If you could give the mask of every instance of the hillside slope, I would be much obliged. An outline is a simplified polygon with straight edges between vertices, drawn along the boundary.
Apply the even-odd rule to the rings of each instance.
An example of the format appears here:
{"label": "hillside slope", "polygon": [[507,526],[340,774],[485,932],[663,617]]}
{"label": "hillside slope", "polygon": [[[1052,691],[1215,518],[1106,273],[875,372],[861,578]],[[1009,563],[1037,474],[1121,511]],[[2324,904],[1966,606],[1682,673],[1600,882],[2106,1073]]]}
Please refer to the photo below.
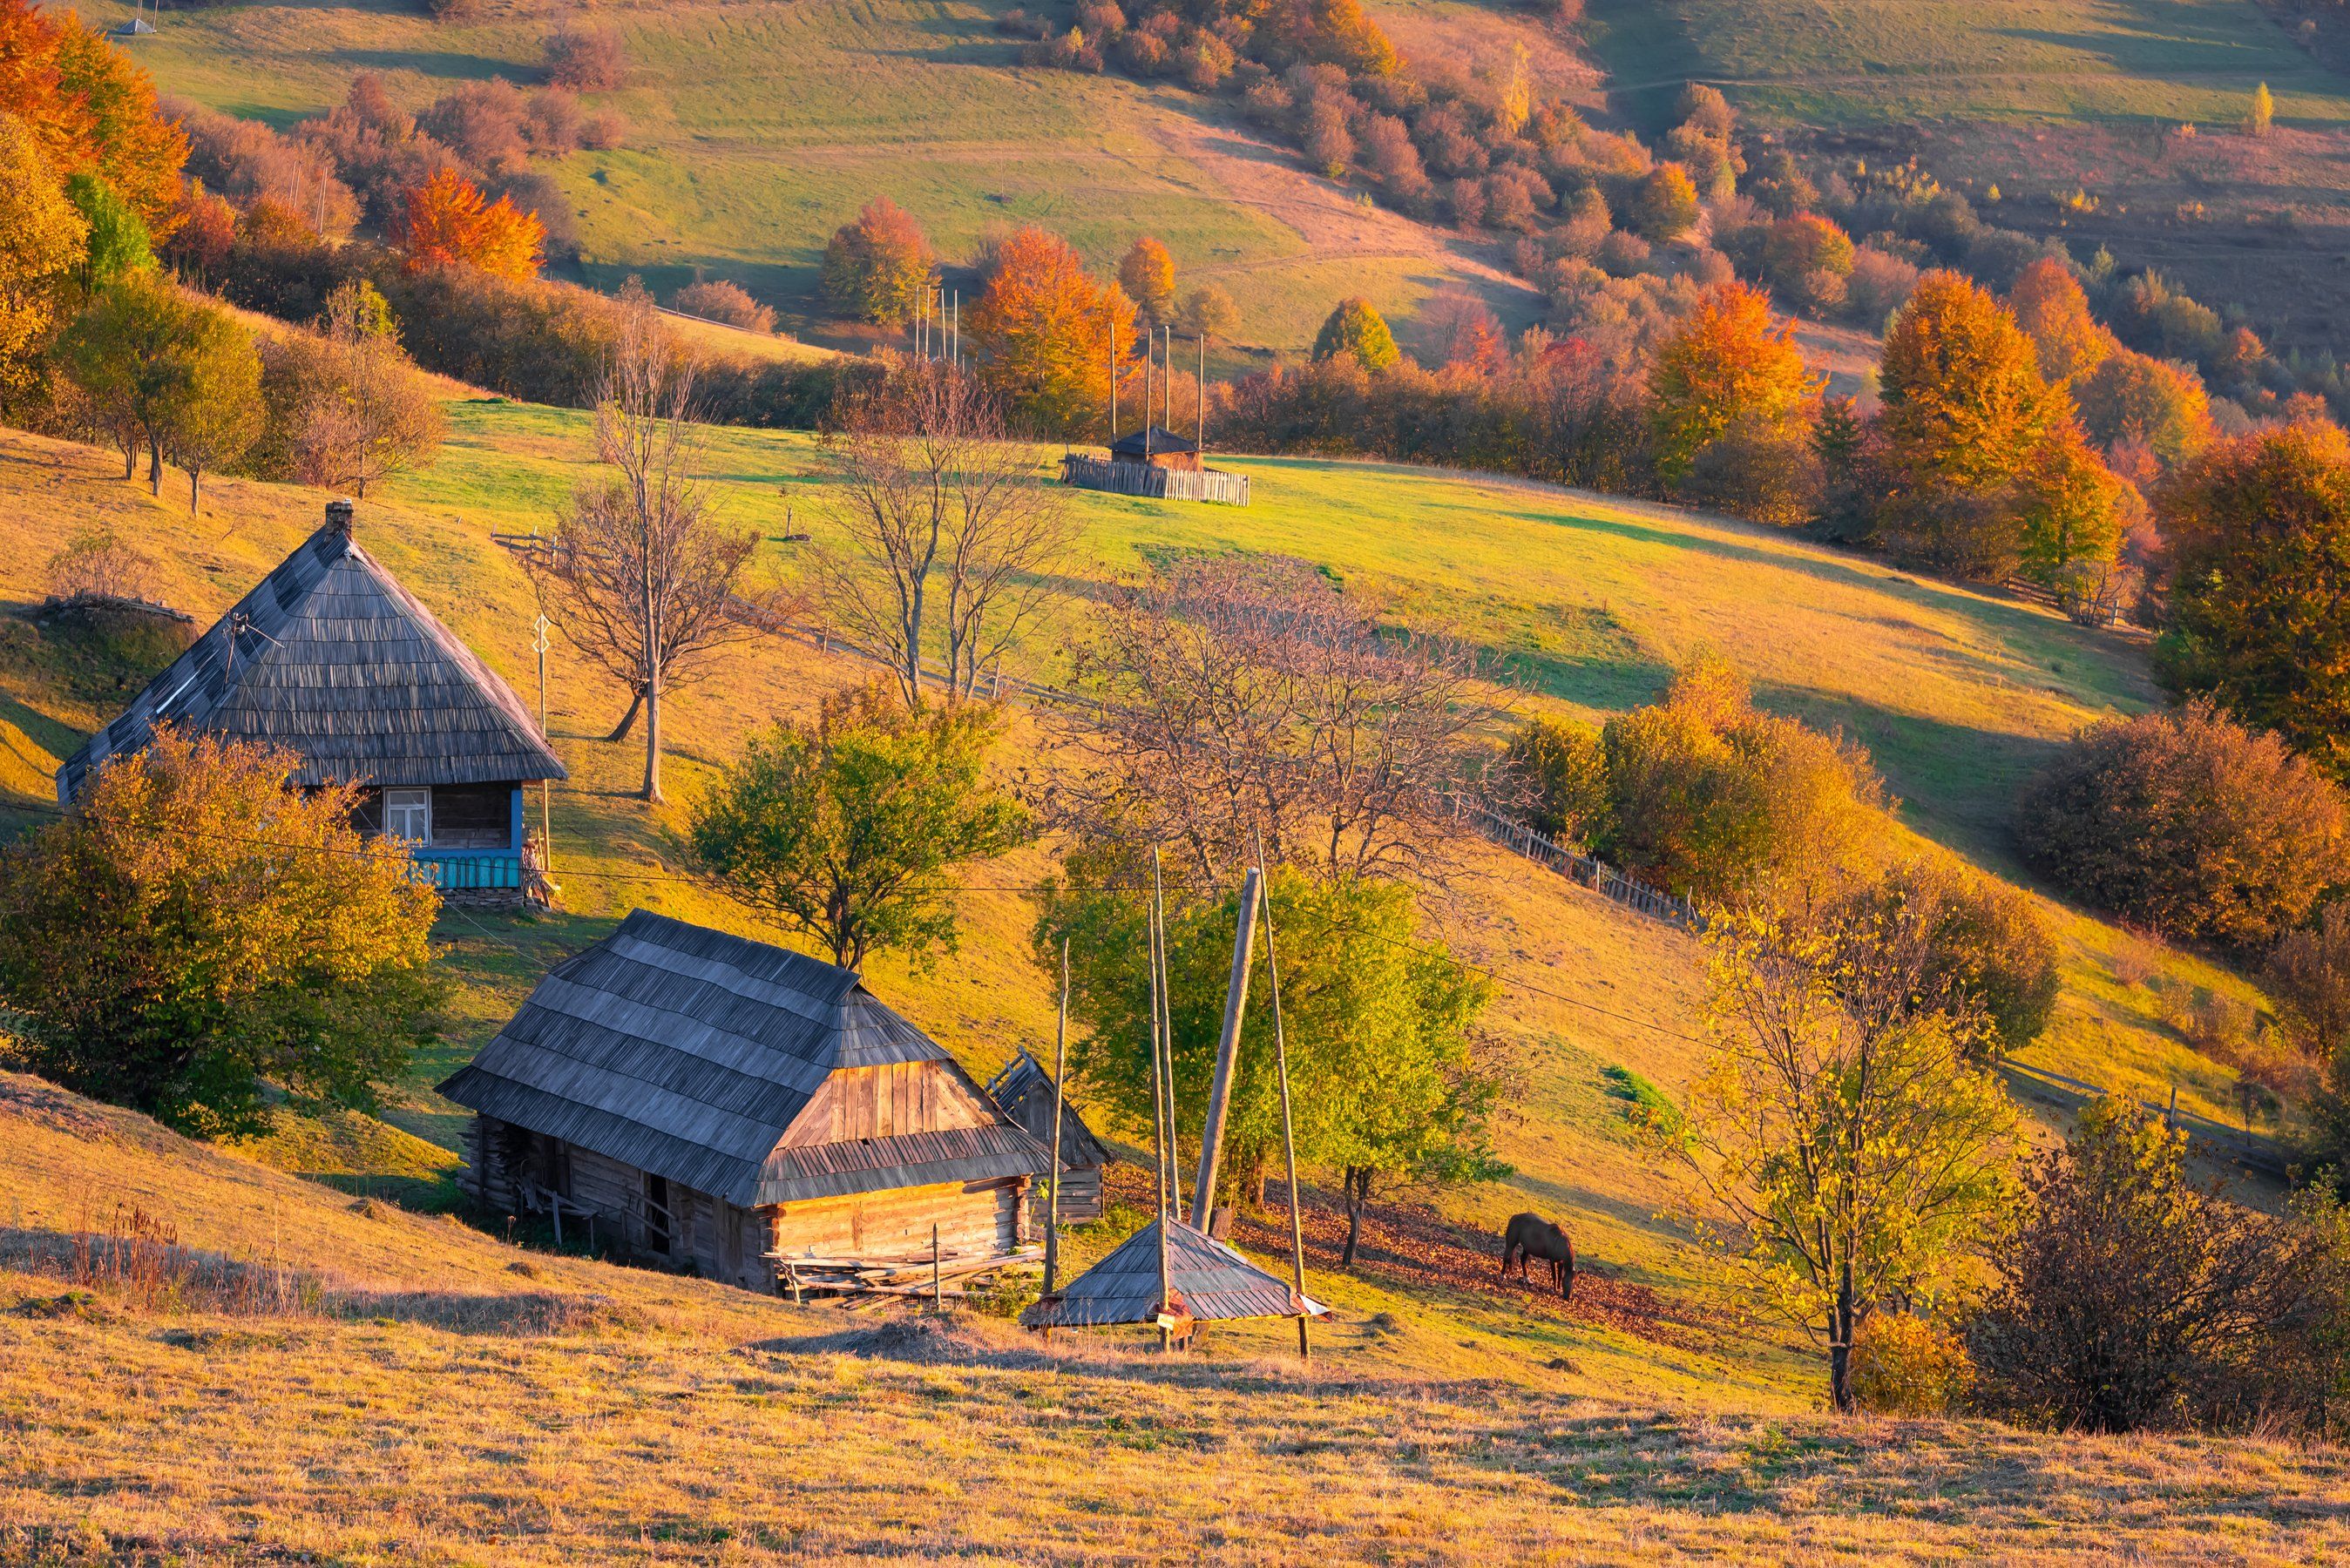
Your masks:
{"label": "hillside slope", "polygon": [[[22,1562],[754,1563],[899,1554],[978,1561],[1429,1562],[1473,1552],[1482,1561],[1653,1562],[1659,1554],[1887,1563],[2085,1555],[2183,1563],[2327,1560],[2350,1550],[2350,1464],[2338,1450],[2191,1439],[2051,1438],[1976,1423],[1838,1421],[1655,1396],[1633,1375],[1592,1392],[1583,1353],[1547,1365],[1480,1353],[1482,1335],[1343,1280],[1315,1281],[1340,1306],[1310,1367],[1278,1354],[1281,1328],[1221,1330],[1200,1353],[1167,1361],[1127,1340],[1065,1335],[1047,1347],[987,1317],[875,1324],[686,1280],[525,1252],[459,1226],[343,1197],[14,1075],[0,1075],[0,1556]],[[78,1235],[97,1266],[76,1270]]]}
{"label": "hillside slope", "polygon": [[[1242,549],[1297,554],[1400,616],[1473,639],[1524,689],[1492,691],[1497,736],[1517,709],[1603,714],[1654,697],[1676,660],[1712,645],[1752,671],[1764,701],[1850,729],[1872,748],[1902,797],[1905,828],[2000,869],[2002,805],[2018,779],[2078,723],[2147,699],[2135,648],[2035,609],[1908,577],[1755,527],[1499,481],[1360,464],[1225,459],[1249,469],[1258,503],[1245,511],[1081,495],[1083,534],[1058,621],[1034,641],[1024,668],[1050,675],[1055,637],[1081,628],[1087,598],[1173,549]],[[1524,1078],[1502,1137],[1515,1179],[1444,1197],[1447,1220],[1488,1229],[1518,1207],[1544,1207],[1581,1226],[1591,1255],[1672,1300],[1711,1298],[1679,1229],[1655,1218],[1670,1190],[1637,1149],[1601,1070],[1619,1065],[1675,1091],[1695,1071],[1702,1032],[1699,956],[1686,938],[1495,850],[1477,849],[1433,913],[1444,936],[1503,982],[1491,1022]],[[673,835],[706,772],[776,714],[810,714],[822,695],[870,671],[791,641],[761,642],[727,657],[722,675],[678,693],[669,718],[674,805],[651,814],[631,799],[641,753],[601,742],[623,701],[558,636],[550,663],[550,727],[574,776],[555,796],[554,839],[565,911],[537,922],[451,912],[441,929],[460,989],[444,1045],[421,1058],[386,1114],[410,1138],[366,1124],[292,1124],[267,1152],[286,1166],[421,1199],[453,1158],[460,1118],[427,1087],[472,1054],[547,968],[637,904],[763,936],[775,934],[681,870]],[[361,504],[360,538],[530,699],[529,586],[490,533],[545,526],[587,455],[585,416],[491,400],[452,405],[454,440],[440,463]],[[317,524],[318,493],[228,479],[214,485],[198,523],[127,483],[105,453],[22,435],[0,434],[0,504],[16,517],[19,548],[0,563],[0,599],[21,607],[38,598],[41,562],[77,531],[99,522],[151,553],[172,601],[209,620]],[[2031,1064],[2234,1121],[2240,1104],[2235,1070],[2196,1052],[2164,1019],[2197,997],[2259,1001],[2238,979],[2051,902],[2067,981],[2055,1025],[2026,1055]],[[1048,1032],[1050,994],[1027,953],[1030,888],[1050,864],[1041,847],[975,874],[961,900],[965,937],[954,959],[920,972],[886,956],[870,966],[874,983],[983,1075]],[[12,616],[0,621],[0,712],[26,740],[19,801],[136,680]],[[712,431],[705,463],[725,515],[775,535],[824,524],[821,453],[802,436]],[[1759,1349],[1758,1377],[1782,1386],[1801,1375],[1775,1350]],[[2034,1112],[2061,1123],[2064,1097],[2018,1081]],[[1048,753],[1053,737],[1024,727],[1010,754]]]}
{"label": "hillside slope", "polygon": [[[1172,87],[1019,67],[1017,43],[993,31],[999,6],[960,0],[703,0],[598,11],[622,36],[633,69],[625,88],[592,98],[620,109],[631,126],[624,149],[566,157],[556,175],[574,202],[587,281],[608,286],[637,272],[662,296],[702,274],[737,280],[784,309],[787,326],[808,327],[823,244],[873,195],[889,195],[915,214],[950,264],[966,261],[987,234],[1033,221],[1066,235],[1093,264],[1112,266],[1136,236],[1154,234],[1171,248],[1183,288],[1216,281],[1242,307],[1232,348],[1301,351],[1336,297],[1362,293],[1401,319],[1437,289],[1465,286],[1487,299],[1513,328],[1533,318],[1537,298],[1497,266],[1501,252],[1361,203],[1235,123],[1218,104]],[[562,5],[497,0],[471,20],[441,23],[392,0],[185,10],[139,50],[161,91],[283,126],[340,102],[355,70],[383,71],[397,99],[417,109],[458,82],[499,75],[524,84],[541,79],[544,39],[572,14]],[[131,15],[118,0],[96,0],[88,15],[109,23]]]}

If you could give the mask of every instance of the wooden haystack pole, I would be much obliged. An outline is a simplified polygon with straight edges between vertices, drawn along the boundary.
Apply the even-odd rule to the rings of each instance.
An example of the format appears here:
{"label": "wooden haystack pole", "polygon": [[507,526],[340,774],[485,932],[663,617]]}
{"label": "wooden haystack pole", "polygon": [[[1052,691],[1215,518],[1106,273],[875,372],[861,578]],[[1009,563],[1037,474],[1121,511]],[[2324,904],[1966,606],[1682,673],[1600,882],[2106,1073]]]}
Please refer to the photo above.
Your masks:
{"label": "wooden haystack pole", "polygon": [[[1057,1288],[1049,1264],[1045,1295],[1022,1315],[1023,1324],[1042,1330],[1149,1324],[1160,1328],[1162,1348],[1187,1339],[1200,1322],[1274,1317],[1296,1319],[1301,1355],[1310,1355],[1306,1322],[1328,1309],[1305,1295],[1296,1174],[1286,1069],[1285,1033],[1281,1027],[1277,958],[1271,970],[1292,1217],[1294,1282],[1287,1283],[1207,1233],[1243,1022],[1263,885],[1261,870],[1250,867],[1244,881],[1231,975],[1189,1223],[1180,1218],[1180,1180],[1172,1139],[1174,1091],[1163,907],[1155,852],[1149,950],[1158,1214],[1079,1278]],[[1265,939],[1271,959],[1273,933],[1266,909]]]}

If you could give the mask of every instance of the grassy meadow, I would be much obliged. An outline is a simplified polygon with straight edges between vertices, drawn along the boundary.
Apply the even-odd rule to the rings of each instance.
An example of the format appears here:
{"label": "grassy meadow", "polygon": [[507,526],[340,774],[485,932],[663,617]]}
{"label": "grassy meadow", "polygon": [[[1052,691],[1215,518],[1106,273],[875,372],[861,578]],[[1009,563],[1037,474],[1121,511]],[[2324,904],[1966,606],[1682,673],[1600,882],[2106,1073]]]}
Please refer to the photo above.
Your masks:
{"label": "grassy meadow", "polygon": [[[1472,286],[1514,323],[1533,317],[1534,295],[1498,272],[1486,250],[1357,203],[1191,94],[1170,87],[1019,67],[1016,42],[993,31],[999,6],[963,0],[744,0],[598,10],[594,19],[622,36],[634,68],[626,88],[588,100],[621,111],[631,128],[622,149],[574,153],[553,167],[575,210],[584,280],[606,287],[638,273],[662,296],[699,275],[733,279],[780,308],[789,327],[825,331],[814,294],[824,242],[874,195],[888,195],[917,215],[950,265],[967,261],[988,234],[1034,222],[1067,236],[1094,265],[1112,267],[1136,236],[1157,234],[1176,256],[1180,287],[1217,281],[1242,309],[1226,359],[1304,348],[1336,298],[1359,292],[1405,320],[1438,288]],[[473,20],[438,24],[402,0],[299,0],[176,13],[139,54],[162,91],[282,126],[340,102],[354,71],[382,71],[397,99],[417,109],[460,81],[503,76],[525,86],[542,79],[542,42],[575,12],[554,4],[492,0]],[[93,21],[130,15],[117,0],[94,0]]]}
{"label": "grassy meadow", "polygon": [[[1204,1554],[1249,1561],[1292,1535],[1339,1562],[1429,1560],[1495,1516],[1513,1521],[1501,1553],[1628,1560],[1653,1550],[1931,1558],[1962,1542],[2009,1555],[2120,1540],[2145,1551],[2322,1556],[2341,1482],[2330,1457],[2175,1441],[2085,1446],[1965,1425],[1821,1422],[1818,1364],[1705,1269],[1669,1211],[1675,1190],[1631,1134],[1625,1075],[1678,1094],[1701,1062],[1703,972],[1692,941],[1495,850],[1476,847],[1430,909],[1432,930],[1501,982],[1489,1022],[1518,1079],[1499,1137],[1511,1180],[1375,1207],[1361,1269],[1336,1272],[1335,1200],[1311,1193],[1308,1289],[1338,1308],[1311,1372],[1279,1363],[1279,1327],[1231,1332],[1174,1367],[1090,1341],[1047,1355],[985,1322],[931,1336],[656,1275],[517,1252],[447,1218],[462,1116],[430,1087],[480,1046],[545,971],[638,905],[771,939],[778,935],[685,870],[676,836],[691,800],[748,732],[868,672],[785,639],[743,647],[672,699],[669,807],[634,801],[641,751],[603,742],[622,696],[557,636],[549,664],[550,731],[574,776],[552,796],[559,914],[537,919],[449,910],[438,929],[454,992],[447,1028],[376,1116],[285,1121],[268,1139],[204,1149],[19,1080],[0,1080],[0,1237],[22,1251],[134,1206],[209,1251],[313,1272],[308,1306],[265,1323],[179,1299],[57,1303],[57,1282],[0,1273],[0,1554],[297,1548],[348,1562],[843,1553],[870,1534],[923,1552],[1168,1553],[1169,1501],[1142,1479],[1197,1457],[1246,1481],[1217,1489]],[[1534,711],[1598,716],[1651,699],[1691,651],[1716,648],[1751,672],[1762,701],[1863,739],[1900,794],[1898,833],[2008,873],[1999,826],[2013,784],[2080,723],[2150,701],[2134,642],[1740,524],[1500,480],[1354,463],[1242,458],[1257,502],[1245,511],[1084,494],[1062,598],[1019,667],[1049,678],[1096,595],[1175,550],[1296,554],[1404,619],[1471,639],[1488,659],[1491,732]],[[223,479],[192,521],[171,485],[157,502],[105,452],[0,431],[0,504],[16,546],[1,563],[0,815],[36,822],[54,763],[111,714],[152,664],[29,622],[47,557],[88,526],[107,526],[156,558],[167,600],[209,621],[318,524],[320,492]],[[436,467],[388,483],[360,503],[358,537],[532,701],[529,587],[493,534],[544,526],[588,458],[585,415],[483,399],[452,402],[452,439]],[[2163,1022],[2183,998],[2257,995],[2225,972],[2053,902],[2067,992],[2030,1064],[2230,1117],[2238,1078]],[[925,969],[879,958],[869,981],[983,1076],[1051,1031],[1050,992],[1028,954],[1029,888],[1051,865],[1046,845],[970,874],[960,951]],[[768,535],[827,530],[822,449],[792,433],[712,431],[703,466],[729,520]],[[1590,1280],[1565,1307],[1491,1284],[1491,1235],[1525,1207],[1572,1226]],[[1017,711],[1006,763],[1053,767],[1061,737]],[[2017,1076],[2037,1137],[2062,1127],[2070,1101]],[[1042,1503],[1024,1494],[1042,1468],[1067,1487]],[[779,542],[763,569],[798,569]]]}

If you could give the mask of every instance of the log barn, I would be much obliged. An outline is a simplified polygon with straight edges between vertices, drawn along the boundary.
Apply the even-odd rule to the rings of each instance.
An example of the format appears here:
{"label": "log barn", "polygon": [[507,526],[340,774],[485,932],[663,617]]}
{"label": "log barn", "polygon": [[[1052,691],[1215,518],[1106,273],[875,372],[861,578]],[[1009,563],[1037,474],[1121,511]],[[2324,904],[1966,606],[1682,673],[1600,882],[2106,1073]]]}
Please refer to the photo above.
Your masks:
{"label": "log barn", "polygon": [[[1058,1216],[1062,1223],[1086,1223],[1100,1219],[1104,1210],[1103,1172],[1112,1158],[1065,1094],[1062,1097],[1061,1174]],[[991,1100],[1009,1117],[1051,1150],[1055,1087],[1052,1075],[1024,1047],[986,1086]],[[1050,1208],[1045,1184],[1038,1183],[1032,1196],[1033,1221],[1045,1224]]]}
{"label": "log barn", "polygon": [[1000,1110],[943,1048],[868,992],[858,974],[810,957],[638,909],[604,940],[553,969],[476,1060],[439,1086],[445,1096],[474,1112],[463,1184],[492,1212],[549,1212],[573,1225],[594,1220],[599,1243],[750,1288],[774,1291],[781,1264],[791,1258],[900,1259],[929,1252],[933,1225],[951,1258],[1009,1255],[1026,1241],[1028,1188],[1051,1164],[1048,1150]]}
{"label": "log barn", "polygon": [[525,824],[525,784],[567,777],[515,692],[353,539],[353,503],[329,501],[324,525],[276,566],[58,769],[58,798],[69,805],[95,768],[145,746],[159,726],[284,747],[299,758],[290,782],[297,787],[356,782],[363,787],[357,826],[407,838],[419,870],[455,901],[518,905],[533,882]]}

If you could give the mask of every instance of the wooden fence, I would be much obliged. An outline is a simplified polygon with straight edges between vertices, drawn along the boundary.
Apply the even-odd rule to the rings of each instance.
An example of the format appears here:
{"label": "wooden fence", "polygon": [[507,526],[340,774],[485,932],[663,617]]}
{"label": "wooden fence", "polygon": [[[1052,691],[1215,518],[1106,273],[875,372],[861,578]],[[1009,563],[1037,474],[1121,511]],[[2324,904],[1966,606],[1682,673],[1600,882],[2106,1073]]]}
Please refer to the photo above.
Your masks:
{"label": "wooden fence", "polygon": [[1187,471],[1140,463],[1113,462],[1071,454],[1064,458],[1064,483],[1075,487],[1133,495],[1248,506],[1250,479],[1244,474],[1212,469]]}

